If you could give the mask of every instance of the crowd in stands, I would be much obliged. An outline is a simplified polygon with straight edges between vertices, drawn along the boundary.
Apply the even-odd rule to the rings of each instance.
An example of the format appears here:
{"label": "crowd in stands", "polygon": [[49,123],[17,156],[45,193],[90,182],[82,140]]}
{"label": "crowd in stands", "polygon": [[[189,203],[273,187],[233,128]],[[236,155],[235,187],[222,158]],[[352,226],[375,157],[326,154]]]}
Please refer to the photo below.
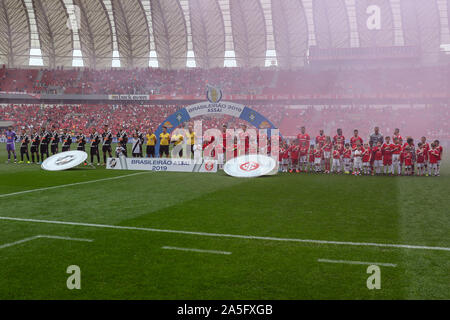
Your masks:
{"label": "crowd in stands", "polygon": [[[379,126],[384,135],[391,135],[395,128],[402,128],[402,134],[417,138],[425,135],[431,139],[450,140],[450,111],[448,105],[412,106],[397,107],[389,106],[332,106],[312,107],[264,105],[265,106],[251,106],[254,110],[260,113],[272,122],[279,129],[281,134],[286,137],[293,137],[297,135],[303,125],[307,127],[307,131],[313,135],[323,129],[326,135],[334,135],[337,128],[342,128],[345,137],[351,137],[355,128],[359,130],[361,136],[368,136],[375,126]],[[122,128],[130,132],[134,129],[146,130],[151,127],[155,129],[170,115],[184,106],[180,105],[85,105],[10,105],[0,105],[0,120],[13,121],[16,128],[31,128],[54,124],[58,128],[62,129],[67,128],[75,132],[81,131],[86,134],[90,132],[92,127],[101,129],[105,123],[115,132]],[[194,120],[203,120],[203,129],[216,128],[220,129],[223,124],[227,124],[229,128],[239,128],[243,121],[230,116],[212,115],[213,116],[194,118]]]}
{"label": "crowd in stands", "polygon": [[8,69],[3,66],[0,70],[0,91],[12,92],[84,94],[155,94],[204,96],[206,84],[222,87],[225,94],[299,94],[322,95],[367,94],[373,95],[394,94],[447,94],[450,90],[450,66],[403,68],[332,69],[326,70],[309,67],[296,70],[284,70],[268,68],[263,69],[257,68],[246,69],[240,68],[203,69],[195,68],[187,70],[166,70],[155,68],[147,68],[127,70],[117,69],[106,70],[74,69],[39,70],[35,69]]}

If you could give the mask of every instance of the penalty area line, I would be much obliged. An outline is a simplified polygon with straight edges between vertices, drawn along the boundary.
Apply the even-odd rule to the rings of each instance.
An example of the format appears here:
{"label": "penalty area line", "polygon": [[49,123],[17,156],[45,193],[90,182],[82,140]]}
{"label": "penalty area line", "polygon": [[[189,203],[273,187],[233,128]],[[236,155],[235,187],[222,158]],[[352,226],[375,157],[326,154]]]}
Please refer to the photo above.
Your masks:
{"label": "penalty area line", "polygon": [[183,248],[177,247],[163,246],[162,249],[171,250],[186,251],[202,253],[220,254],[224,255],[228,255],[232,254],[232,252],[222,251],[211,250],[207,250],[191,248]]}
{"label": "penalty area line", "polygon": [[0,198],[8,197],[18,195],[35,192],[43,191],[61,188],[80,185],[88,184],[97,182],[108,181],[133,176],[150,173],[148,172],[138,172],[140,173],[135,173],[126,175],[122,175],[118,176],[93,180],[81,182],[67,184],[55,186],[41,188],[22,191],[12,193],[4,194],[0,194]]}
{"label": "penalty area line", "polygon": [[321,259],[316,260],[319,262],[329,263],[342,264],[367,265],[376,265],[390,267],[395,267],[398,265],[390,263],[370,262],[357,261],[341,260]]}
{"label": "penalty area line", "polygon": [[75,241],[90,242],[95,241],[91,239],[75,238],[58,236],[46,235],[37,235],[32,237],[22,239],[14,242],[1,245],[0,244],[0,249],[1,249],[24,243],[30,241],[37,239],[43,238],[50,239],[66,240],[71,241]]}
{"label": "penalty area line", "polygon": [[86,223],[62,221],[40,220],[36,219],[8,217],[0,216],[0,220],[38,223],[67,225],[89,227],[115,229],[154,232],[178,234],[195,235],[200,236],[224,238],[229,238],[253,240],[259,240],[285,242],[291,242],[317,244],[334,245],[357,246],[382,247],[392,248],[411,249],[423,250],[444,251],[450,252],[450,248],[448,247],[427,246],[399,244],[379,243],[353,242],[337,241],[319,240],[271,237],[228,234],[211,233],[177,230],[159,229],[153,228],[112,225]]}

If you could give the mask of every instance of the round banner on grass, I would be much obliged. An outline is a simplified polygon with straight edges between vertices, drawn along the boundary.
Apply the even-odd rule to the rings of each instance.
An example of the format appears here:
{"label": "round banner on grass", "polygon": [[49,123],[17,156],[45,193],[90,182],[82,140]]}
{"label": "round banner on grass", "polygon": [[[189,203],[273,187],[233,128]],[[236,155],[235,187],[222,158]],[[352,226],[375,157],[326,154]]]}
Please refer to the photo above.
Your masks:
{"label": "round banner on grass", "polygon": [[69,169],[77,166],[82,163],[87,159],[88,155],[85,151],[78,151],[72,150],[74,151],[68,151],[59,153],[52,156],[48,158],[41,164],[41,168],[45,170],[52,171],[59,171]]}
{"label": "round banner on grass", "polygon": [[232,159],[226,162],[224,166],[224,171],[229,175],[235,177],[248,178],[252,178],[261,176],[266,175],[272,172],[276,166],[276,161],[272,158],[268,156],[262,155],[244,155]]}

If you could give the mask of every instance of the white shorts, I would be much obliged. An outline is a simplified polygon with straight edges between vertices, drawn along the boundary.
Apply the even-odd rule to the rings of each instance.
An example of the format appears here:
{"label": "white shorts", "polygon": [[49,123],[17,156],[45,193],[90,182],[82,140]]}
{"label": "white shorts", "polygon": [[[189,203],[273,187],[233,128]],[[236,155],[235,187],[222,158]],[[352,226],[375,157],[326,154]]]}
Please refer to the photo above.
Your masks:
{"label": "white shorts", "polygon": [[400,160],[400,154],[394,154],[393,153],[392,158],[393,163],[399,162]]}
{"label": "white shorts", "polygon": [[320,165],[322,161],[322,159],[320,158],[315,158],[314,164],[315,162],[316,166],[317,164]]}
{"label": "white shorts", "polygon": [[290,160],[286,158],[282,158],[281,163],[283,165],[287,165],[289,161],[287,160]]}
{"label": "white shorts", "polygon": [[424,167],[424,163],[417,163],[417,168],[423,168]]}
{"label": "white shorts", "polygon": [[307,156],[300,156],[299,161],[301,163],[306,163],[307,161]]}
{"label": "white shorts", "polygon": [[374,167],[382,167],[383,165],[383,161],[381,160],[374,160]]}
{"label": "white shorts", "polygon": [[370,162],[363,162],[363,167],[370,167]]}
{"label": "white shorts", "polygon": [[355,158],[354,161],[354,168],[356,168],[361,169],[362,167],[362,162],[361,158]]}
{"label": "white shorts", "polygon": [[218,153],[217,157],[218,159],[218,163],[220,164],[224,164],[224,153]]}
{"label": "white shorts", "polygon": [[343,158],[344,165],[350,165],[351,161],[351,159],[349,158]]}
{"label": "white shorts", "polygon": [[324,158],[326,159],[330,159],[331,156],[331,152],[324,152]]}
{"label": "white shorts", "polygon": [[333,159],[332,164],[333,168],[340,167],[340,159]]}

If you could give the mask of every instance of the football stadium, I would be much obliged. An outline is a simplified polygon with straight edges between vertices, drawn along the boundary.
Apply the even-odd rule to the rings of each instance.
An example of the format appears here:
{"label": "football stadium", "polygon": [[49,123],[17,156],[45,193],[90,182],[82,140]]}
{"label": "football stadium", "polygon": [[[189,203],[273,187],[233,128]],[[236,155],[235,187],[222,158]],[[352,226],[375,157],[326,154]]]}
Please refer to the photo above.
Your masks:
{"label": "football stadium", "polygon": [[189,300],[260,301],[258,309],[255,305],[215,310],[181,308],[175,315],[260,315],[271,315],[274,300],[450,300],[450,163],[447,151],[450,143],[450,0],[0,0],[0,300]]}

